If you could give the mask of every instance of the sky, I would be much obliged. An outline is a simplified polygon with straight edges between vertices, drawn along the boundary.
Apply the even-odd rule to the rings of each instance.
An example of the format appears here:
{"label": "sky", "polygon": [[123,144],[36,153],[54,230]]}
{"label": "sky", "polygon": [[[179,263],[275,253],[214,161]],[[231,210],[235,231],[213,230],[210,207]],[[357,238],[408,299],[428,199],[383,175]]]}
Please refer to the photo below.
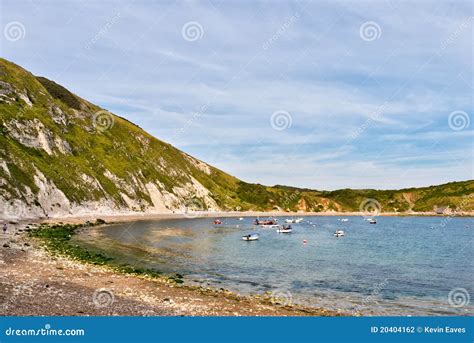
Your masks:
{"label": "sky", "polygon": [[325,190],[348,188],[392,189],[473,179],[474,164],[473,99],[473,38],[474,14],[472,1],[261,1],[71,1],[1,0],[1,56],[20,65],[33,73],[53,80],[80,96],[134,122],[153,135],[204,161],[246,181],[269,185],[280,184]]}

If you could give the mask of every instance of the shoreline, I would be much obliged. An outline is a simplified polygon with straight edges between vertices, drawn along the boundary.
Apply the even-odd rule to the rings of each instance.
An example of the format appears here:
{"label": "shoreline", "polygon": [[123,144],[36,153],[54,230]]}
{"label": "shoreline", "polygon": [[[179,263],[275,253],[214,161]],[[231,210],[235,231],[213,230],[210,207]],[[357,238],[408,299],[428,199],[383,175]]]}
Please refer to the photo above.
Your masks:
{"label": "shoreline", "polygon": [[270,294],[258,295],[240,295],[224,289],[180,284],[167,275],[132,274],[119,271],[111,265],[95,265],[50,249],[38,238],[29,236],[30,228],[25,224],[17,224],[6,233],[0,235],[0,264],[4,272],[0,277],[0,316],[10,315],[41,315],[78,316],[95,315],[118,316],[326,316],[357,315],[320,308],[292,304],[285,299],[273,298]]}
{"label": "shoreline", "polygon": [[[103,255],[97,260],[94,252],[86,247],[88,257],[84,260],[72,254],[65,253],[65,248],[59,255],[57,250],[49,248],[44,239],[37,236],[27,227],[43,225],[38,222],[34,224],[14,224],[6,235],[0,233],[0,266],[4,272],[0,276],[0,316],[12,315],[29,316],[33,315],[74,316],[100,315],[111,316],[372,316],[378,314],[370,309],[362,312],[356,308],[334,307],[335,303],[306,305],[302,304],[293,304],[291,294],[289,304],[287,299],[274,298],[271,293],[242,295],[237,292],[215,287],[196,284],[182,283],[182,276],[172,272],[163,274],[159,271],[144,269],[138,270],[131,265],[122,265],[116,260],[101,264],[101,259],[107,261],[108,256]],[[100,222],[81,225],[56,222],[52,224],[44,224],[45,228],[55,228],[76,227],[67,240],[77,233],[87,230],[115,224],[120,222]],[[105,306],[96,305],[96,292],[106,292],[101,296],[106,298],[111,296],[113,304]],[[72,241],[69,245],[79,246]]]}
{"label": "shoreline", "polygon": [[230,212],[221,211],[217,212],[203,212],[192,212],[187,214],[181,213],[171,213],[167,212],[157,213],[137,213],[99,214],[101,213],[73,216],[32,218],[10,219],[2,219],[6,222],[17,223],[25,223],[34,222],[55,224],[60,223],[68,223],[73,224],[88,221],[92,222],[99,218],[108,222],[119,223],[148,220],[183,219],[217,218],[254,217],[305,217],[318,216],[365,217],[444,217],[448,218],[465,217],[474,217],[474,212],[467,212],[440,214],[435,212],[386,212],[370,215],[359,212],[284,212],[280,211],[266,212],[262,211]]}

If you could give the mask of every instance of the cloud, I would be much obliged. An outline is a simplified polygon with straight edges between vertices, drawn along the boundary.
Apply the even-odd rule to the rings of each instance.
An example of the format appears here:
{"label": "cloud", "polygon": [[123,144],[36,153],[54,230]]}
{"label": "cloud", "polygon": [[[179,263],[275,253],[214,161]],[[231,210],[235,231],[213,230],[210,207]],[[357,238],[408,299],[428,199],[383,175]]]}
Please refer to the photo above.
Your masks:
{"label": "cloud", "polygon": [[[472,125],[457,133],[450,129],[447,119],[450,113],[459,109],[472,115],[472,21],[469,16],[473,9],[467,1],[443,1],[433,5],[425,1],[397,2],[266,2],[150,2],[142,0],[116,2],[70,2],[57,6],[56,1],[28,2],[3,0],[2,22],[19,21],[25,26],[26,36],[17,42],[2,40],[2,55],[36,74],[51,78],[81,96],[136,123],[154,135],[245,180],[330,189],[341,187],[367,187],[414,186],[472,177],[472,168],[461,168],[438,157],[440,144],[449,156],[472,157]],[[270,122],[271,114],[280,110],[290,113],[293,125],[284,131],[273,130]],[[361,38],[360,29],[365,22],[375,22],[380,28],[379,37],[371,42]],[[190,22],[197,22],[202,27],[201,38],[192,41],[183,38],[182,27]],[[409,162],[410,175],[401,177]]]}

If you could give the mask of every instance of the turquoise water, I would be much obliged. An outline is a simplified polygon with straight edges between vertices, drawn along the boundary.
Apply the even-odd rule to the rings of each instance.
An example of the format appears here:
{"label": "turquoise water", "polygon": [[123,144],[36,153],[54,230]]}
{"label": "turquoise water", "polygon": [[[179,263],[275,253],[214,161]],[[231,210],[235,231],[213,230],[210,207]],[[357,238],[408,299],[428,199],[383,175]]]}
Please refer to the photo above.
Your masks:
{"label": "turquoise water", "polygon": [[[306,217],[302,223],[293,225],[293,234],[279,234],[273,229],[256,228],[252,224],[253,218],[245,218],[242,222],[235,218],[223,218],[223,225],[214,227],[212,218],[203,218],[179,220],[143,221],[97,228],[82,233],[75,239],[80,243],[106,252],[121,261],[166,272],[177,272],[184,275],[186,282],[225,288],[242,294],[272,292],[289,299],[294,303],[325,307],[351,313],[358,311],[366,315],[473,315],[473,305],[466,300],[473,294],[474,276],[473,248],[474,222],[472,218],[415,217],[378,217],[377,225],[371,225],[361,217],[347,217],[349,222],[340,222],[341,217],[318,217]],[[257,232],[261,235],[259,241],[247,242],[241,240],[241,235]],[[345,231],[345,237],[336,238],[332,235],[336,229]],[[452,302],[448,301],[450,290]]]}

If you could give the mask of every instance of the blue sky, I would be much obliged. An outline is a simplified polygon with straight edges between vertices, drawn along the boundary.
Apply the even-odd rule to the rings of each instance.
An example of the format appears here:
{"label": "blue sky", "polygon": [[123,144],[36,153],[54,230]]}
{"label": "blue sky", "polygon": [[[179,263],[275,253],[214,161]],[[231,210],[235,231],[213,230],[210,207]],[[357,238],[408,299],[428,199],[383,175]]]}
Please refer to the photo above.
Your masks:
{"label": "blue sky", "polygon": [[428,185],[473,178],[473,36],[474,16],[472,1],[295,1],[252,2],[248,1],[75,1],[1,0],[2,38],[1,55],[38,75],[45,76],[63,85],[80,96],[136,123],[152,134],[205,161],[246,181],[267,184],[283,184],[320,189],[357,188],[395,188]]}

